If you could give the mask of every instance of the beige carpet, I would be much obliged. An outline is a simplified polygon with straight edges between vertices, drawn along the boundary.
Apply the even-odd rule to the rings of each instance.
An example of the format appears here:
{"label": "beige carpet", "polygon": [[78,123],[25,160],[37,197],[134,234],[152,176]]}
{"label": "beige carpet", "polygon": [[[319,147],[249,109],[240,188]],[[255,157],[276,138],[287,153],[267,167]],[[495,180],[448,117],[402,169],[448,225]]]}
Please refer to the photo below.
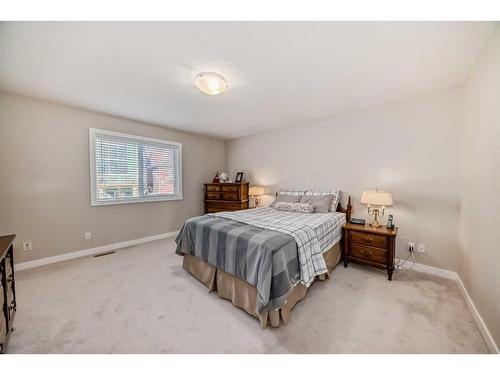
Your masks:
{"label": "beige carpet", "polygon": [[115,254],[97,258],[91,257],[52,265],[17,273],[18,307],[14,331],[7,348],[8,353],[467,353],[488,352],[484,342],[454,282],[418,273],[399,273],[394,281],[388,282],[383,274],[355,265],[345,269],[340,265],[333,272],[331,281],[313,283],[306,299],[296,306],[289,324],[278,329],[261,329],[258,321],[214,294],[209,294],[206,287],[181,269],[181,258],[174,254],[174,241],[169,239],[121,250]]}

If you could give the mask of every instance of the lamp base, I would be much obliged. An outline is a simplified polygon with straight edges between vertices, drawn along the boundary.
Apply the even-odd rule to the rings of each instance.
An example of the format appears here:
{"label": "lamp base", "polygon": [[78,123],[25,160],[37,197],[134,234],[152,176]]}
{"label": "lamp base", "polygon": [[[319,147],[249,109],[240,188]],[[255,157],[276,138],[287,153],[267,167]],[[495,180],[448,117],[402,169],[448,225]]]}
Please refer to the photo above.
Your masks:
{"label": "lamp base", "polygon": [[377,228],[381,226],[378,221],[378,218],[379,212],[378,208],[375,208],[373,211],[374,218],[372,222],[371,221],[370,226]]}
{"label": "lamp base", "polygon": [[258,208],[260,203],[260,201],[258,197],[256,196],[250,196],[252,199],[254,203],[254,207],[252,208]]}

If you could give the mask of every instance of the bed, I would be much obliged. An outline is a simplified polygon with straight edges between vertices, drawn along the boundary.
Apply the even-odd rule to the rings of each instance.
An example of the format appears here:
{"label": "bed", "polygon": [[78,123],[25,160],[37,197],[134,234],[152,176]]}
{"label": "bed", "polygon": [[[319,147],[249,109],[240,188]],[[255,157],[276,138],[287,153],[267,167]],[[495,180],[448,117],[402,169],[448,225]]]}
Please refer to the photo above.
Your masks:
{"label": "bed", "polygon": [[183,268],[221,297],[231,300],[233,304],[260,320],[263,329],[268,325],[275,327],[288,323],[293,306],[306,296],[308,287],[316,280],[325,280],[341,258],[342,225],[350,218],[351,207],[349,198],[346,210],[339,204],[334,212],[307,213],[284,211],[271,207],[267,207],[231,212],[221,212],[188,219],[176,239],[177,246],[176,253],[183,256]]}

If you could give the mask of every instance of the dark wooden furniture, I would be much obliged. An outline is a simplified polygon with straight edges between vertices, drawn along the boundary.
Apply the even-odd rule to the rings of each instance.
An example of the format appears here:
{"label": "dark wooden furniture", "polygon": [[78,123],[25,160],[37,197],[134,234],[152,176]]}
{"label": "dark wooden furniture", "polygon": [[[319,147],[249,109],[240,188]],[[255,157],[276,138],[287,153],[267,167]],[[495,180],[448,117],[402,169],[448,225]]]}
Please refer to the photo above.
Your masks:
{"label": "dark wooden furniture", "polygon": [[386,269],[388,274],[388,279],[392,281],[392,276],[394,268],[394,260],[397,231],[397,227],[393,229],[388,229],[385,227],[380,227],[376,228],[369,225],[361,225],[348,223],[343,226],[344,237],[343,238],[344,242],[343,253],[344,267],[347,267],[349,261],[368,265],[374,267]]}
{"label": "dark wooden furniture", "polygon": [[211,213],[223,211],[235,211],[249,208],[249,199],[248,195],[249,187],[249,183],[209,183],[205,184],[205,198],[204,202],[205,209],[205,213]]}
{"label": "dark wooden furniture", "polygon": [[352,197],[348,196],[348,200],[345,210],[342,206],[340,201],[337,207],[337,212],[341,212],[346,214],[346,221],[349,222],[352,212],[351,198]]}
{"label": "dark wooden furniture", "polygon": [[0,236],[0,305],[1,309],[0,318],[0,353],[4,352],[7,340],[9,335],[13,330],[12,324],[16,310],[16,297],[15,286],[13,242],[16,235]]}

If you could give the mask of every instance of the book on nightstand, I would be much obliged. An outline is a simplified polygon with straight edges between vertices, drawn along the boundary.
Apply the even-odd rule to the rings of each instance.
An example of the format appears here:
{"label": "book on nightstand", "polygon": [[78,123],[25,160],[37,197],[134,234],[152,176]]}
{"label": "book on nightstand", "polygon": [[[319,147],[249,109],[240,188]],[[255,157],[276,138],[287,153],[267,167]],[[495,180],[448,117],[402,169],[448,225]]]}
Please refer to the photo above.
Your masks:
{"label": "book on nightstand", "polygon": [[365,219],[353,218],[351,218],[350,221],[350,223],[355,224],[365,225]]}

